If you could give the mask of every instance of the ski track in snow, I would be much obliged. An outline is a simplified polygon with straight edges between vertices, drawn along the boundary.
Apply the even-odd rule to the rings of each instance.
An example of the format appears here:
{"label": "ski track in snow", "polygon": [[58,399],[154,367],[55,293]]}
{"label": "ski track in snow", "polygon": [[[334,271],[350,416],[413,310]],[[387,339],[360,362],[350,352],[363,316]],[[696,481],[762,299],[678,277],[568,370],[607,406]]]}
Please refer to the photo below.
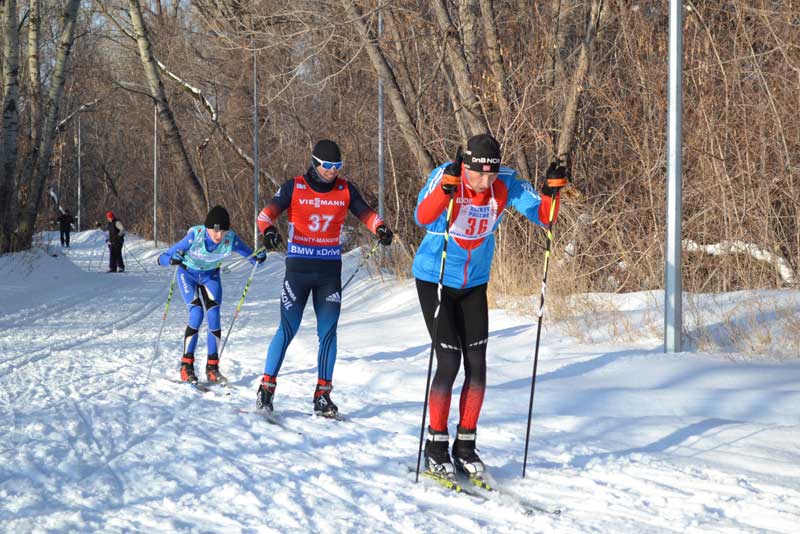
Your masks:
{"label": "ski track in snow", "polygon": [[[150,381],[146,381],[173,269],[155,267],[153,243],[131,238],[126,244],[126,274],[97,273],[103,234],[90,231],[74,235],[71,251],[56,258],[43,254],[0,256],[5,306],[0,317],[0,532],[38,532],[522,532],[664,533],[669,532],[796,532],[800,513],[800,425],[800,365],[797,361],[741,363],[711,354],[664,355],[657,340],[644,339],[635,344],[579,346],[545,325],[526,478],[521,479],[535,324],[532,319],[492,309],[487,392],[477,438],[481,453],[503,494],[484,502],[415,480],[406,466],[415,465],[429,344],[412,283],[372,278],[363,268],[344,294],[333,395],[348,421],[332,421],[309,415],[316,376],[317,328],[310,303],[282,367],[275,399],[276,412],[288,431],[264,420],[253,410],[267,346],[278,323],[282,259],[273,253],[256,275],[223,354],[222,367],[232,384],[204,394],[176,381],[187,311],[175,292]],[[224,274],[223,336],[227,330],[251,266],[244,264]],[[525,514],[525,500],[563,511],[561,515]],[[206,328],[199,335],[197,370],[203,373]],[[345,257],[343,279],[358,265],[358,255]],[[454,434],[460,386],[456,388],[449,423]],[[148,273],[129,255],[135,253]]]}

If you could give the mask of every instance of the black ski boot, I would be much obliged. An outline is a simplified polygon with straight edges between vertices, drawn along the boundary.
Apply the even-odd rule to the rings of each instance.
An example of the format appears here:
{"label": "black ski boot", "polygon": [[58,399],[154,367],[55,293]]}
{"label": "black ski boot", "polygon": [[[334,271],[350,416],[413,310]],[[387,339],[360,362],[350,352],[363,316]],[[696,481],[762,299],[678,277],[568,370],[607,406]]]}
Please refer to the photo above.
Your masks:
{"label": "black ski boot", "polygon": [[458,470],[464,472],[471,478],[481,479],[485,471],[485,466],[479,457],[476,452],[476,430],[467,430],[459,426],[457,432],[457,436],[452,448],[452,453],[455,466]]}
{"label": "black ski boot", "polygon": [[208,382],[214,384],[218,384],[225,387],[228,383],[228,379],[219,371],[218,365],[219,361],[217,353],[208,355],[206,370],[206,374]]}
{"label": "black ski boot", "polygon": [[264,375],[257,391],[257,401],[256,406],[258,410],[266,410],[270,415],[273,411],[273,399],[276,386],[276,378],[265,374]]}
{"label": "black ski boot", "polygon": [[319,378],[314,395],[313,403],[314,413],[321,416],[331,418],[337,418],[338,412],[338,408],[333,402],[330,397],[330,391],[333,389],[331,381],[320,379]]}
{"label": "black ski boot", "polygon": [[198,379],[194,370],[194,354],[186,354],[182,357],[181,362],[180,375],[181,381],[186,382],[193,384],[198,384]]}
{"label": "black ski boot", "polygon": [[435,431],[429,425],[428,432],[428,438],[426,441],[424,450],[425,464],[428,472],[439,477],[450,479],[454,477],[454,466],[451,460],[449,452],[449,436],[447,431]]}

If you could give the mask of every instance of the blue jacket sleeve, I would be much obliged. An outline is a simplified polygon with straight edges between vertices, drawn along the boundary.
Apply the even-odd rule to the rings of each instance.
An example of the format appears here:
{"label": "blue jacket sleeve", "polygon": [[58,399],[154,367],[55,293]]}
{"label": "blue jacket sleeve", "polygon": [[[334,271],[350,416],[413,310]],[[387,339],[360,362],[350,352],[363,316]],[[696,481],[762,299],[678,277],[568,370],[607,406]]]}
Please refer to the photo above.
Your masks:
{"label": "blue jacket sleeve", "polygon": [[509,178],[505,180],[508,190],[508,204],[532,222],[543,225],[539,217],[539,207],[541,203],[541,198],[529,182],[518,178],[515,171]]}
{"label": "blue jacket sleeve", "polygon": [[244,243],[238,235],[236,235],[233,242],[232,246],[232,250],[242,256],[247,257],[251,255],[253,251],[248,245]]}
{"label": "blue jacket sleeve", "polygon": [[189,231],[183,239],[172,246],[158,257],[158,264],[164,266],[169,266],[169,260],[177,253],[185,253],[190,248],[194,238],[193,232]]}

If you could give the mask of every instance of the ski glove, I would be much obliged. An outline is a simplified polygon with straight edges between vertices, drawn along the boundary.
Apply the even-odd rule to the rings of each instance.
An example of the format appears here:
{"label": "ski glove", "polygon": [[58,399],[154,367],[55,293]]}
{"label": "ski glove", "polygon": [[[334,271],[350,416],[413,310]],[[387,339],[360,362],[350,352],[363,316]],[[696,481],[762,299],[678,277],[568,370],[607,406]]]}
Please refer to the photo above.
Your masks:
{"label": "ski glove", "polygon": [[158,258],[157,263],[162,266],[173,265],[181,265],[184,257],[180,253],[176,253],[170,257],[166,252],[159,255]]}
{"label": "ski glove", "polygon": [[183,264],[184,256],[179,253],[175,253],[169,260],[169,264],[172,265],[181,265]]}
{"label": "ski glove", "polygon": [[570,178],[570,173],[567,161],[562,159],[551,162],[547,169],[542,183],[541,190],[542,194],[553,197],[559,192],[559,190],[567,185]]}
{"label": "ski glove", "polygon": [[257,251],[251,259],[250,262],[254,264],[261,264],[265,261],[267,257],[266,250],[264,249],[259,249],[261,250]]}
{"label": "ski glove", "polygon": [[449,195],[454,193],[457,189],[461,181],[462,164],[463,162],[462,149],[459,145],[454,160],[444,168],[441,183],[442,190]]}
{"label": "ski glove", "polygon": [[263,237],[263,245],[266,250],[272,250],[277,249],[282,242],[282,239],[280,235],[277,231],[273,225],[264,230]]}
{"label": "ski glove", "polygon": [[384,246],[388,246],[391,244],[393,237],[393,233],[386,225],[382,224],[376,228],[376,233],[379,243]]}

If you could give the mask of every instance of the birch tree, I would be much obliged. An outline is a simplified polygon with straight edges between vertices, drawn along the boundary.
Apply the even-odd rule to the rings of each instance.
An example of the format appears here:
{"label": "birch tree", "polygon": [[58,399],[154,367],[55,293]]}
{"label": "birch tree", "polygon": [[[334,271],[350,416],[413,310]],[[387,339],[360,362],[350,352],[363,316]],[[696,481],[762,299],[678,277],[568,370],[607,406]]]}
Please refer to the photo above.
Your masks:
{"label": "birch tree", "polygon": [[15,177],[18,148],[19,114],[19,39],[16,0],[6,0],[2,14],[3,53],[3,82],[2,119],[2,143],[0,151],[0,252],[8,251],[11,238],[12,228],[10,212],[12,194],[15,189]]}
{"label": "birch tree", "polygon": [[199,178],[195,172],[183,142],[181,134],[167,99],[156,62],[153,55],[139,0],[129,0],[129,13],[136,38],[140,57],[144,70],[150,92],[157,106],[159,121],[167,141],[175,153],[175,162],[178,166],[180,178],[185,186],[190,204],[196,216],[202,216],[208,207],[208,197]]}
{"label": "birch tree", "polygon": [[61,17],[62,25],[62,34],[57,48],[50,89],[47,100],[47,110],[40,141],[38,154],[34,162],[35,171],[29,197],[22,213],[20,222],[17,232],[15,248],[23,248],[29,246],[33,234],[35,223],[41,204],[45,183],[48,177],[50,160],[52,153],[61,101],[64,89],[67,61],[74,41],[75,31],[80,4],[80,0],[68,0]]}

